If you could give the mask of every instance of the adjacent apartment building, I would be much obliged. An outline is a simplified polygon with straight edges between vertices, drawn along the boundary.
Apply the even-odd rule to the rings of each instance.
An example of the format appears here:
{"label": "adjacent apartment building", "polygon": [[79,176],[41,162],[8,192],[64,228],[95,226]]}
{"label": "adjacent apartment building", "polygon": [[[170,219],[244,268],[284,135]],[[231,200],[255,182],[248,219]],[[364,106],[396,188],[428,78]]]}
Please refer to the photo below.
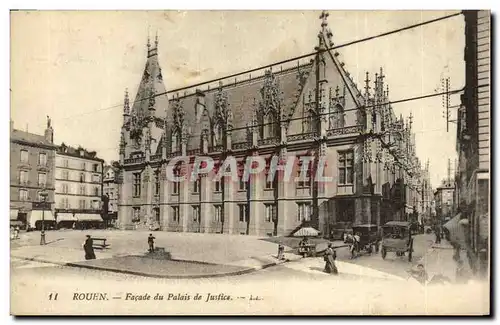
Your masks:
{"label": "adjacent apartment building", "polygon": [[97,226],[103,221],[101,215],[101,205],[103,170],[103,165],[104,161],[96,156],[96,152],[89,151],[81,147],[75,148],[63,144],[57,147],[55,158],[55,209],[57,222],[60,227],[73,227],[75,224],[84,228],[88,227]]}
{"label": "adjacent apartment building", "polygon": [[490,252],[490,143],[491,102],[490,95],[491,33],[491,11],[465,10],[464,14],[465,20],[465,37],[466,43],[464,56],[466,69],[465,73],[466,81],[464,92],[461,98],[461,107],[458,114],[457,141],[457,150],[459,158],[458,185],[458,198],[464,214],[468,220],[467,246],[469,250],[469,257],[474,270],[479,270],[487,275]]}
{"label": "adjacent apartment building", "polygon": [[455,194],[455,183],[450,180],[443,180],[442,184],[436,190],[434,194],[435,205],[436,211],[437,223],[441,225],[455,216],[456,209]]}
{"label": "adjacent apartment building", "polygon": [[[382,69],[373,76],[368,75],[360,88],[356,85],[337,52],[325,50],[334,43],[327,21],[328,13],[322,12],[320,33],[311,36],[318,40],[316,49],[320,51],[307,62],[298,62],[282,68],[278,66],[263,70],[261,74],[204,85],[204,90],[194,87],[183,93],[165,95],[164,81],[158,58],[158,39],[152,45],[148,40],[145,67],[133,105],[125,93],[120,145],[119,178],[119,225],[124,229],[150,228],[157,224],[165,231],[266,235],[287,235],[307,223],[326,234],[337,221],[379,224],[393,219],[404,220],[413,211],[420,165],[415,153],[415,142],[411,119],[396,116],[389,102],[389,92]],[[167,178],[167,165],[180,157],[188,157],[184,165],[177,164],[174,173],[180,174],[192,165],[198,155],[210,156],[215,162],[215,170],[205,177],[183,182],[173,182]],[[281,173],[270,180],[268,172],[274,157],[286,158],[296,156],[292,181],[282,181]],[[242,178],[246,158],[253,156],[264,157],[267,171],[246,180]],[[328,161],[323,176],[332,177],[333,181],[321,183],[314,180],[316,164],[309,164],[304,170],[298,157],[311,157]],[[239,178],[215,180],[214,176],[228,155],[236,158]]]}
{"label": "adjacent apartment building", "polygon": [[55,220],[53,215],[55,183],[54,183],[56,147],[53,142],[53,137],[54,133],[49,117],[44,135],[35,134],[15,129],[12,120],[10,123],[10,216],[11,224],[30,229],[41,229],[42,217],[47,227],[53,225]]}
{"label": "adjacent apartment building", "polygon": [[115,222],[118,217],[118,199],[119,195],[118,186],[118,182],[119,168],[116,164],[116,162],[111,162],[111,164],[104,167],[103,178],[103,193],[104,197],[103,199],[103,203],[107,203],[107,210],[108,218],[111,222]]}

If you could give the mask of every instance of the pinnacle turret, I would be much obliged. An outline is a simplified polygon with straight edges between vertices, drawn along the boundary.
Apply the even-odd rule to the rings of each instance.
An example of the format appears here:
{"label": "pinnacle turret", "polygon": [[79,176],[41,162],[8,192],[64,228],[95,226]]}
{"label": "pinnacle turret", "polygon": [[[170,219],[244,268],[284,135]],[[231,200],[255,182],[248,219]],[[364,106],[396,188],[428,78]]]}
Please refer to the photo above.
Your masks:
{"label": "pinnacle turret", "polygon": [[123,115],[125,116],[129,116],[130,114],[130,108],[129,97],[128,90],[126,87],[125,91],[124,102],[124,108]]}

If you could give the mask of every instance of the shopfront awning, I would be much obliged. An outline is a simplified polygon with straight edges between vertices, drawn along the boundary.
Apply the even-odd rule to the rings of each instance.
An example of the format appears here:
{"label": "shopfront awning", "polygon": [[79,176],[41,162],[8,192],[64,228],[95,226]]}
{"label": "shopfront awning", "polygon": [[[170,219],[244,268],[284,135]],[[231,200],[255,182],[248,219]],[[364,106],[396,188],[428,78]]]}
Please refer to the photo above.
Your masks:
{"label": "shopfront awning", "polygon": [[447,229],[449,231],[450,235],[450,240],[452,243],[456,243],[462,246],[465,246],[466,242],[466,232],[465,234],[466,228],[463,221],[462,223],[462,217],[461,212],[453,218],[444,224],[443,227]]}
{"label": "shopfront awning", "polygon": [[58,213],[57,216],[57,220],[58,222],[65,221],[75,221],[77,220],[73,214],[74,213]]}
{"label": "shopfront awning", "polygon": [[79,221],[103,221],[103,220],[100,214],[75,214],[76,219]]}
{"label": "shopfront awning", "polygon": [[38,221],[41,221],[43,216],[43,220],[48,221],[55,221],[55,219],[51,211],[52,210],[43,210],[45,211],[39,210],[33,210],[31,211],[30,220],[30,225],[31,227],[35,227],[35,223]]}
{"label": "shopfront awning", "polygon": [[17,220],[18,216],[18,214],[19,210],[17,209],[10,209],[10,220]]}

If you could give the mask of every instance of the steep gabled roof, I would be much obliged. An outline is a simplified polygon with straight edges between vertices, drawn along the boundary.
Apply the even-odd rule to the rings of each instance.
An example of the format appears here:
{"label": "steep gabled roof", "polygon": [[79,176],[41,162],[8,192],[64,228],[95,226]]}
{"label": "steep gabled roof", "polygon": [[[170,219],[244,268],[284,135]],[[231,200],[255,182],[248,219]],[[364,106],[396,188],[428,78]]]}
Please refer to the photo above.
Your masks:
{"label": "steep gabled roof", "polygon": [[[222,86],[221,88],[211,89],[204,92],[204,98],[205,106],[210,117],[214,116],[216,94],[221,91],[227,94],[229,107],[233,116],[233,124],[232,143],[244,142],[247,140],[246,130],[241,128],[245,128],[251,121],[255,110],[254,103],[258,104],[261,99],[260,91],[264,84],[265,76],[255,78],[234,83]],[[282,109],[289,111],[295,110],[305,83],[303,79],[305,75],[309,75],[313,66],[311,63],[280,71],[273,72],[279,83],[279,87],[282,93],[283,99],[283,105]],[[195,107],[199,95],[195,93],[186,96],[177,98],[185,113],[184,120],[191,129],[191,136],[188,145],[188,149],[198,148],[200,143],[201,129],[201,123],[196,119],[195,112]],[[172,112],[169,112],[170,116],[166,117],[170,123]]]}
{"label": "steep gabled roof", "polygon": [[168,100],[166,94],[165,95],[166,89],[163,80],[161,69],[159,65],[157,51],[158,41],[156,40],[152,48],[148,40],[148,54],[142,78],[137,91],[132,107],[131,114],[135,114],[142,117],[149,116],[149,108],[152,106],[155,110],[153,116],[160,117],[164,116],[164,112],[168,107]]}

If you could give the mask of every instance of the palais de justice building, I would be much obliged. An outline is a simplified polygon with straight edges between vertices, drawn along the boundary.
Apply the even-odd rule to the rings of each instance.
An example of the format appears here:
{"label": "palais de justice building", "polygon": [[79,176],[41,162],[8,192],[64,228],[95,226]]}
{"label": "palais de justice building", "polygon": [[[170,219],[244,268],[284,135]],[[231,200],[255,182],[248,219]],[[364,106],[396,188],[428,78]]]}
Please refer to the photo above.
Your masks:
{"label": "palais de justice building", "polygon": [[[370,82],[368,74],[362,89],[358,88],[340,60],[339,52],[325,49],[333,45],[331,32],[326,21],[328,14],[322,13],[316,54],[309,62],[285,68],[274,67],[242,80],[232,79],[179,93],[165,94],[165,82],[158,60],[159,49],[157,38],[152,45],[148,40],[146,65],[134,101],[125,94],[120,145],[119,188],[119,226],[124,229],[159,227],[163,231],[269,235],[287,235],[302,225],[309,224],[326,234],[334,223],[341,221],[381,223],[388,220],[405,219],[412,210],[418,174],[411,174],[401,167],[401,156],[407,166],[418,166],[410,120],[405,124],[402,117],[397,119],[388,101],[389,89],[385,87],[382,69]],[[211,156],[217,163],[230,155],[237,158],[240,176],[247,156],[262,155],[268,162],[273,155],[325,157],[327,162],[324,176],[333,177],[333,182],[323,183],[312,182],[311,172],[304,176],[309,180],[297,182],[281,182],[279,174],[274,182],[268,182],[264,173],[253,176],[248,181],[224,179],[215,183],[213,176],[215,172],[191,182],[172,182],[166,179],[166,166],[174,157],[189,156],[192,161],[199,155]],[[382,136],[377,138],[366,136],[371,131]],[[395,152],[400,159],[396,161],[391,153]],[[300,167],[296,166],[293,173],[298,174]],[[180,165],[176,172],[183,173]]]}

